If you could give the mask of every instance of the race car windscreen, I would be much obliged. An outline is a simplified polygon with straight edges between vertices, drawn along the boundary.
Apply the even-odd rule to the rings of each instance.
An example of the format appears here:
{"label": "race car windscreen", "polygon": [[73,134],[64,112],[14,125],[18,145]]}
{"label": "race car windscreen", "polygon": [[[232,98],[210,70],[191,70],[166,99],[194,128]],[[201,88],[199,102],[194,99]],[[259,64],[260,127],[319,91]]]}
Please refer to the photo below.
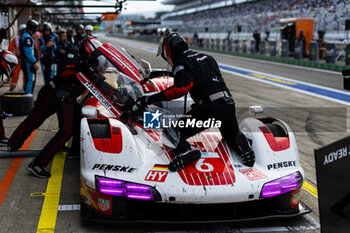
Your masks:
{"label": "race car windscreen", "polygon": [[141,97],[145,94],[144,93],[141,85],[121,72],[117,72],[112,74],[114,77],[114,82],[110,83],[110,75],[108,75],[107,79],[109,83],[110,84],[116,89],[115,94],[115,101],[118,105],[123,106],[125,105],[129,98],[131,98],[135,101],[136,101]]}
{"label": "race car windscreen", "polygon": [[[111,72],[107,72],[106,75],[107,82],[115,88],[113,102],[120,106],[125,106],[129,101],[131,97],[135,102],[144,95],[143,88],[139,83],[122,73],[117,71],[113,71]],[[176,148],[178,144],[179,140],[179,133],[178,128],[174,127],[169,127],[167,128],[153,129],[156,131],[160,131],[160,136],[161,134],[160,140],[162,144],[170,148]],[[176,115],[162,108],[158,107],[154,105],[149,105],[145,110],[152,113],[156,112],[162,115],[167,115],[168,117]],[[112,75],[114,77],[114,81],[112,83],[111,80]]]}

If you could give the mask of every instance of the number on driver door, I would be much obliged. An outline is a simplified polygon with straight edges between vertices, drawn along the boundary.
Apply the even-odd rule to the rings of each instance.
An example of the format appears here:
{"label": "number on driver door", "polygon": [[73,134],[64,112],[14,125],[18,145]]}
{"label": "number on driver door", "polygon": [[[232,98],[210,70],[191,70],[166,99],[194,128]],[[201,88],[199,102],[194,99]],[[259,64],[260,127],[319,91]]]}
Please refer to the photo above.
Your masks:
{"label": "number on driver door", "polygon": [[213,165],[209,163],[205,163],[204,160],[206,159],[199,159],[197,163],[196,164],[196,169],[201,172],[212,172],[214,169]]}

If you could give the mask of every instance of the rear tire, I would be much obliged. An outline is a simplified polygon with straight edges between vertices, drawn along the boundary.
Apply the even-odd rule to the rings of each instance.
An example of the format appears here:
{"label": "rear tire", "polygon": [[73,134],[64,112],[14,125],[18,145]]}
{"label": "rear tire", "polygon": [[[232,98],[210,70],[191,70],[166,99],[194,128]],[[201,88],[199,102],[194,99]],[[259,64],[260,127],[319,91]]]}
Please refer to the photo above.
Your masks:
{"label": "rear tire", "polygon": [[28,115],[31,111],[33,107],[34,102],[33,100],[33,96],[24,96],[23,97],[24,93],[7,93],[2,96],[1,96],[0,100],[2,105],[3,110],[7,113],[12,114],[16,116]]}

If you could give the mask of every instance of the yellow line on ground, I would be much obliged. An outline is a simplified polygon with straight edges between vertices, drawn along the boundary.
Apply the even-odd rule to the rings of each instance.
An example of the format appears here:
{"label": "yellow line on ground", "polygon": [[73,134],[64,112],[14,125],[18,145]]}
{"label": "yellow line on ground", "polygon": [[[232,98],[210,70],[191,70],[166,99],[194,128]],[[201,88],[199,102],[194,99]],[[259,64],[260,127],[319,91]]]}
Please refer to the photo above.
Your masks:
{"label": "yellow line on ground", "polygon": [[54,158],[51,170],[51,176],[49,179],[47,187],[46,192],[53,195],[45,195],[44,203],[43,204],[40,219],[38,224],[37,233],[53,233],[55,229],[57,214],[60,196],[62,179],[64,167],[65,157],[65,153],[60,152],[56,154]]}
{"label": "yellow line on ground", "polygon": [[313,185],[306,181],[305,181],[302,187],[305,190],[315,197],[318,198],[318,192],[317,188],[313,186]]}

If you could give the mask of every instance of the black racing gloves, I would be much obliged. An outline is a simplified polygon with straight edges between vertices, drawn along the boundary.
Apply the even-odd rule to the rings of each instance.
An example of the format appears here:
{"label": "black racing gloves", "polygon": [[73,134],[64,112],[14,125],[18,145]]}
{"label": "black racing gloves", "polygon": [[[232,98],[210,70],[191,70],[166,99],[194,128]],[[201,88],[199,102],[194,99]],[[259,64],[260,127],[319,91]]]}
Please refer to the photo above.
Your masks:
{"label": "black racing gloves", "polygon": [[146,106],[154,103],[160,101],[166,101],[165,96],[163,92],[159,92],[159,93],[149,96],[143,96],[140,98],[139,98],[137,102],[141,104],[140,105]]}

